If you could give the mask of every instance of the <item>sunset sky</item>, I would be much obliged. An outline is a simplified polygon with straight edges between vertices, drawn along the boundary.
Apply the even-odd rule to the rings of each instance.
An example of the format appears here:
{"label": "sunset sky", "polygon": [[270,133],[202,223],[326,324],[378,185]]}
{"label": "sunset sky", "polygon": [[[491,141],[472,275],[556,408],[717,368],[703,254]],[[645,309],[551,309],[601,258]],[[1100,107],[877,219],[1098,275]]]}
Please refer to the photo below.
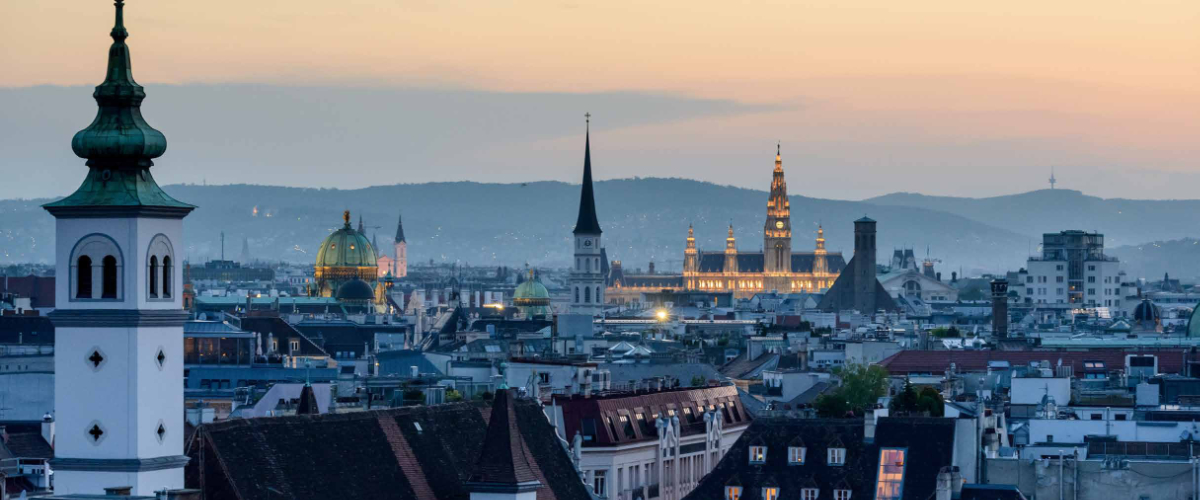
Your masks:
{"label": "sunset sky", "polygon": [[[1053,166],[1063,187],[1107,197],[1194,198],[1200,175],[1200,6],[1196,0],[1083,0],[985,2],[860,0],[765,2],[694,1],[664,2],[309,0],[127,0],[126,14],[136,78],[149,92],[144,114],[173,141],[156,174],[161,182],[235,182],[338,187],[443,180],[503,181],[553,179],[577,182],[583,111],[592,111],[598,178],[672,175],[766,190],[775,140],[782,141],[793,193],[853,200],[902,190],[944,195],[988,196],[1043,188]],[[384,89],[459,91],[501,101],[515,95],[541,107],[541,95],[554,98],[551,111],[534,115],[545,123],[500,116],[506,104],[475,115],[459,108],[450,121],[430,107],[389,118],[346,116],[320,140],[289,140],[290,133],[224,140],[218,130],[180,137],[189,116],[175,116],[165,84],[228,90],[227,84],[332,88],[344,93]],[[37,85],[92,86],[101,81],[113,6],[106,0],[40,0],[8,3],[0,40],[0,93]],[[15,155],[0,154],[0,173],[9,174],[44,157],[47,173],[22,190],[0,187],[0,197],[64,194],[75,187],[54,185],[52,178],[83,166],[68,149],[70,134],[86,125],[95,109],[82,103],[77,115],[45,125],[44,130],[64,134],[45,141],[0,142]],[[355,141],[360,123],[412,131],[413,153]],[[596,95],[635,96],[675,103],[656,114],[635,103],[599,109]],[[340,150],[338,170],[303,162],[326,149]],[[0,132],[9,132],[40,116],[10,116],[0,121]],[[272,116],[225,116],[233,120],[272,126]],[[268,107],[231,107],[229,113],[272,113]],[[277,155],[292,148],[299,158]]]}

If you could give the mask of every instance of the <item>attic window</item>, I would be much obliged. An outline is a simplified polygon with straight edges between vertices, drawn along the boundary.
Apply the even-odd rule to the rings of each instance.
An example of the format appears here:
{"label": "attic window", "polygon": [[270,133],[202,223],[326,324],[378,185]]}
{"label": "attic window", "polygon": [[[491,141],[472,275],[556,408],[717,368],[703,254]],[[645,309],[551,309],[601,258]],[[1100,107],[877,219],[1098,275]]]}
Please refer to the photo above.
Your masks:
{"label": "attic window", "polygon": [[847,489],[838,489],[834,491],[834,500],[850,500],[851,496],[851,490]]}
{"label": "attic window", "polygon": [[620,415],[619,418],[625,437],[631,439],[635,439],[636,435],[633,426],[628,417],[624,415]]}
{"label": "attic window", "polygon": [[749,460],[750,464],[761,464],[765,463],[765,457],[768,449],[764,446],[750,446],[749,451]]}
{"label": "attic window", "polygon": [[738,486],[727,486],[725,489],[725,500],[740,500],[742,496],[742,487]]}
{"label": "attic window", "polygon": [[827,452],[827,465],[844,465],[846,457],[846,448],[829,448]]}
{"label": "attic window", "polygon": [[817,500],[819,496],[819,489],[815,488],[803,488],[801,491],[801,500]]}
{"label": "attic window", "polygon": [[902,489],[905,470],[905,457],[906,453],[905,449],[885,448],[880,451],[879,468],[875,499],[880,500],[898,500],[902,498]]}
{"label": "attic window", "polygon": [[807,448],[803,447],[792,446],[788,448],[788,465],[803,465],[804,463]]}
{"label": "attic window", "polygon": [[423,433],[423,429],[419,423],[414,421],[413,424],[416,430],[419,434]]}
{"label": "attic window", "polygon": [[779,487],[762,487],[762,493],[761,498],[764,500],[779,500]]}

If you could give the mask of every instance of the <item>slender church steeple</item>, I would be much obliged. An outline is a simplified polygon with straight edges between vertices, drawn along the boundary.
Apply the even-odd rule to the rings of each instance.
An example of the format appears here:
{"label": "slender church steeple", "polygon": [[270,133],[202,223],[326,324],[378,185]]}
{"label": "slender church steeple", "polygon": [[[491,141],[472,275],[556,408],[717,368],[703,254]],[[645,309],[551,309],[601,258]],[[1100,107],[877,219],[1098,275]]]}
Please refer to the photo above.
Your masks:
{"label": "slender church steeple", "polygon": [[791,271],[791,243],[790,206],[781,158],[780,147],[777,142],[777,152],[767,206],[767,215],[764,227],[764,271],[768,274],[783,274]]}
{"label": "slender church steeple", "polygon": [[577,220],[574,231],[575,234],[602,234],[596,213],[590,154],[590,112],[586,116],[585,143],[585,158],[580,203]]}
{"label": "slender church steeple", "polygon": [[574,265],[570,281],[572,292],[572,311],[581,314],[597,315],[603,312],[605,280],[601,239],[602,232],[596,215],[590,154],[590,113],[586,115],[584,170],[578,217],[574,230]]}

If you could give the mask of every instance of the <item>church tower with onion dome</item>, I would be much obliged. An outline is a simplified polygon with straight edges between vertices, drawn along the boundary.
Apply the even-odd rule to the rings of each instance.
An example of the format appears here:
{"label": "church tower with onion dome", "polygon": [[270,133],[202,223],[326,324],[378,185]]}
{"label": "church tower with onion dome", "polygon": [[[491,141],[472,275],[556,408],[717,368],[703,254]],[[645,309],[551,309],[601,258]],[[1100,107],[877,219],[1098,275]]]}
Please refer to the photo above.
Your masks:
{"label": "church tower with onion dome", "polygon": [[49,315],[56,329],[55,368],[55,420],[54,487],[56,495],[103,494],[106,487],[131,486],[133,495],[153,496],[156,490],[183,488],[186,457],[183,453],[184,414],[183,395],[183,325],[188,316],[181,303],[182,270],[175,250],[183,250],[182,221],[195,207],[172,198],[157,185],[151,173],[154,159],[166,152],[165,136],[145,122],[139,108],[146,94],[132,77],[127,31],[123,22],[123,0],[117,0],[105,79],[93,92],[99,109],[93,122],[73,137],[72,149],[89,167],[81,186],[70,196],[43,206],[56,220],[56,310]]}

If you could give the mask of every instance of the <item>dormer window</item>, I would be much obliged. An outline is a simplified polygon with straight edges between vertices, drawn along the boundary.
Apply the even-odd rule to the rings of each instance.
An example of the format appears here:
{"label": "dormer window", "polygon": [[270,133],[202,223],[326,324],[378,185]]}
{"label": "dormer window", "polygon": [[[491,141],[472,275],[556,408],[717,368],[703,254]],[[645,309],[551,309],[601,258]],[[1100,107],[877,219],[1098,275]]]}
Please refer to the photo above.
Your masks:
{"label": "dormer window", "polygon": [[834,492],[834,500],[850,500],[851,496],[851,490],[847,489],[835,489]]}
{"label": "dormer window", "polygon": [[788,449],[788,465],[803,465],[805,459],[806,451],[806,447],[790,446]]}
{"label": "dormer window", "polygon": [[725,500],[741,500],[742,496],[742,487],[738,486],[727,486],[725,489]]}
{"label": "dormer window", "polygon": [[817,500],[819,496],[819,489],[815,488],[805,488],[801,490],[801,500]]}
{"label": "dormer window", "polygon": [[840,466],[845,464],[846,454],[846,448],[834,448],[830,447],[827,452],[827,464]]}
{"label": "dormer window", "polygon": [[779,487],[763,487],[761,497],[764,500],[779,500]]}
{"label": "dormer window", "polygon": [[765,463],[767,448],[764,446],[750,446],[749,453],[749,460],[750,464],[761,464]]}

